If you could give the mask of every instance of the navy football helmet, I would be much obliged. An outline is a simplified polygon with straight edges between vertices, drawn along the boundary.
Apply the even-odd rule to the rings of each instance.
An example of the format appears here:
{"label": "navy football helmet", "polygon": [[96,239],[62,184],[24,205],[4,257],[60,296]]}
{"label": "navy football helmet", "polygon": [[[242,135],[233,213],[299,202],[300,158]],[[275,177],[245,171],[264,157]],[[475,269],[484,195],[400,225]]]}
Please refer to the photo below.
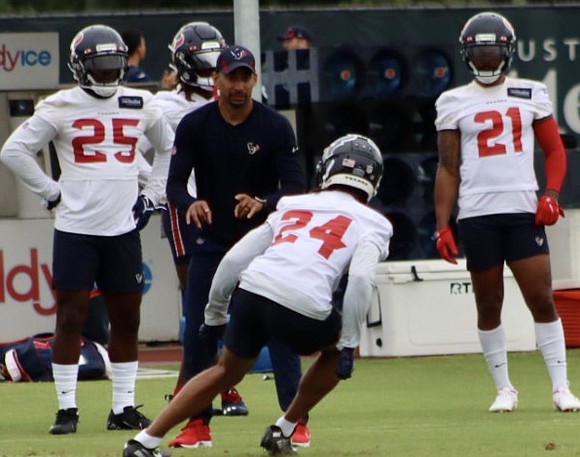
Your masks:
{"label": "navy football helmet", "polygon": [[213,77],[206,71],[215,69],[218,56],[226,46],[226,42],[219,30],[206,22],[192,22],[183,26],[176,34],[172,42],[168,47],[171,53],[171,66],[176,72],[180,82],[189,86],[198,87],[209,91],[213,91]]}
{"label": "navy football helmet", "polygon": [[[99,96],[104,97],[110,97],[115,94],[118,86],[123,83],[128,65],[127,47],[123,41],[119,33],[110,27],[103,25],[93,25],[80,30],[72,41],[70,47],[70,56],[68,65],[73,74],[74,78],[82,88],[89,89]],[[98,73],[113,71],[112,76],[104,79]]]}
{"label": "navy football helmet", "polygon": [[[481,82],[485,84],[490,84],[498,80],[501,74],[508,71],[514,55],[516,37],[514,29],[508,20],[501,15],[493,12],[483,12],[474,16],[467,21],[460,35],[460,55],[473,75]],[[486,56],[497,59],[498,67],[494,70],[479,70],[474,63],[477,58]]]}
{"label": "navy football helmet", "polygon": [[353,188],[363,192],[369,201],[376,193],[383,175],[383,161],[381,153],[377,145],[369,138],[356,134],[348,134],[332,142],[324,151],[317,167],[318,184],[322,190],[334,185],[341,185]]}

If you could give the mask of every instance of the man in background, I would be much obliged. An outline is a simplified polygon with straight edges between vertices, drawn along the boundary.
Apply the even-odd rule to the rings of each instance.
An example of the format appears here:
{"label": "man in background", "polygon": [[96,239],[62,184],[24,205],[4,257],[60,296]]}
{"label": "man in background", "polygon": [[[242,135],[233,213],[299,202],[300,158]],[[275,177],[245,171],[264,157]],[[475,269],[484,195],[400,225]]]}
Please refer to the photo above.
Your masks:
{"label": "man in background", "polygon": [[277,39],[282,42],[282,46],[287,50],[302,49],[309,49],[311,46],[312,36],[309,30],[302,26],[297,25],[295,26],[289,26],[284,33],[278,36]]}
{"label": "man in background", "polygon": [[143,33],[137,30],[126,30],[121,33],[123,40],[127,46],[128,50],[128,65],[129,63],[126,82],[131,83],[140,83],[149,82],[152,80],[149,76],[140,66],[141,61],[145,59],[146,55],[146,42]]}

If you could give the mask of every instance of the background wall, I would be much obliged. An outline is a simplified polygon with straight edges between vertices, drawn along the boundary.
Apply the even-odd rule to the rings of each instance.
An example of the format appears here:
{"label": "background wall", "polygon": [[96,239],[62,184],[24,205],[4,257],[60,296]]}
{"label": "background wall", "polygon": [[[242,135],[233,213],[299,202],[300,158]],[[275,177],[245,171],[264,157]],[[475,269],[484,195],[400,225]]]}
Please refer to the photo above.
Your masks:
{"label": "background wall", "polygon": [[[322,147],[338,135],[350,132],[367,134],[377,141],[383,150],[387,171],[378,195],[378,204],[396,227],[390,261],[438,258],[432,240],[434,221],[432,197],[433,179],[437,163],[433,103],[440,90],[469,81],[469,75],[459,56],[456,44],[460,30],[465,21],[479,10],[471,8],[432,9],[322,9],[263,11],[260,18],[261,41],[265,59],[263,82],[269,90],[267,102],[279,109],[284,108],[294,118],[299,142],[305,156],[307,171],[311,176]],[[53,324],[53,298],[48,287],[52,225],[49,214],[40,207],[37,198],[28,194],[0,164],[0,233],[4,232],[0,249],[0,322],[11,322],[10,338],[24,336],[36,331],[49,331]],[[104,23],[120,30],[134,28],[142,30],[147,38],[148,55],[142,66],[153,78],[159,78],[169,61],[168,44],[181,25],[192,20],[206,20],[219,28],[230,44],[234,36],[232,12],[183,11],[166,13],[0,17],[0,33],[57,32],[60,57],[58,84],[40,91],[0,91],[0,144],[29,113],[31,108],[44,95],[74,81],[66,65],[71,40],[78,30],[90,24]],[[495,9],[511,19],[518,36],[518,47],[511,74],[544,81],[548,86],[560,128],[580,141],[580,5],[545,7],[509,7]],[[178,292],[165,240],[160,240],[157,224],[150,224],[146,233],[146,263],[151,272],[151,289],[145,296],[143,340],[176,339],[179,311]],[[554,279],[580,279],[577,265],[565,260],[578,257],[573,212],[570,217],[557,223],[564,235],[557,237],[552,261],[557,266]],[[307,60],[308,70],[300,70],[301,56],[280,53],[281,47],[276,38],[290,23],[308,26],[314,37],[314,47]],[[580,208],[580,149],[572,146],[568,151],[569,171],[562,198],[565,208]],[[6,71],[4,45],[0,42],[0,80]],[[418,65],[416,58],[425,51],[439,54]],[[45,150],[37,157],[48,169],[50,160]],[[398,79],[397,87],[391,92],[378,90]],[[537,168],[542,182],[542,156],[537,153]],[[395,53],[400,60],[400,67],[389,60]],[[24,309],[35,319],[22,318]],[[301,94],[298,99],[291,99],[288,94]]]}

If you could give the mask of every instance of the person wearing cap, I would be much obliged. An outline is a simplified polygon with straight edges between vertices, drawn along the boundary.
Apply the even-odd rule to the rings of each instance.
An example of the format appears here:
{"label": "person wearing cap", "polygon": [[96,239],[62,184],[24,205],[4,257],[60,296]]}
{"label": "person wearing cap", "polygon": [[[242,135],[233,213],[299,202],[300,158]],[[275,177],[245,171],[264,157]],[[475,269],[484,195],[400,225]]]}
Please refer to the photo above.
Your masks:
{"label": "person wearing cap", "polygon": [[287,50],[304,49],[309,49],[311,46],[312,36],[309,30],[302,26],[289,26],[284,33],[278,36],[278,40],[282,42],[282,46]]}
{"label": "person wearing cap", "polygon": [[[209,103],[185,115],[177,126],[166,191],[169,202],[185,215],[186,222],[196,230],[190,253],[187,283],[193,286],[186,288],[185,299],[189,313],[186,318],[194,329],[204,324],[204,312],[212,279],[219,263],[228,250],[249,231],[263,223],[282,196],[304,192],[306,188],[304,171],[300,158],[295,134],[288,120],[271,108],[252,99],[253,88],[258,82],[253,54],[246,48],[234,45],[221,51],[217,59],[214,80],[220,95],[218,100]],[[192,406],[190,421],[196,418],[204,421],[206,432],[192,447],[208,447],[213,445],[209,427],[212,412],[211,405],[190,405],[182,402],[183,394],[193,379],[169,403],[179,405],[180,414]],[[217,348],[195,334],[190,337],[193,377],[214,363]],[[154,449],[158,445],[159,429],[154,429],[150,434],[139,435],[135,438],[147,448]],[[191,197],[187,186],[191,171],[195,169],[196,197]],[[295,376],[300,379],[299,358]],[[179,417],[171,426],[178,424],[184,417]]]}

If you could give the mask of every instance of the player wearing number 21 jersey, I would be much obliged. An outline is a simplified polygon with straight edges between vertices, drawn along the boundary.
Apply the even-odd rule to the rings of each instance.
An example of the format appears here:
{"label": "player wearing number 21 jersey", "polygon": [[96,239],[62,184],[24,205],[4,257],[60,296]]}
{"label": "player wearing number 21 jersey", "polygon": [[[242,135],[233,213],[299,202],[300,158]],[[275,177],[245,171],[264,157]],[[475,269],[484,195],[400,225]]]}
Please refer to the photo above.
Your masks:
{"label": "player wearing number 21 jersey", "polygon": [[461,130],[461,154],[459,198],[459,219],[499,212],[526,212],[535,213],[537,204],[536,193],[538,186],[534,170],[534,135],[533,122],[551,117],[552,107],[545,85],[536,81],[506,77],[502,84],[485,88],[475,81],[442,94],[436,104],[438,114],[436,124],[438,130]]}
{"label": "player wearing number 21 jersey", "polygon": [[[509,379],[506,334],[502,320],[504,266],[511,270],[533,318],[537,345],[542,354],[551,379],[553,406],[558,411],[580,411],[580,400],[570,392],[567,374],[564,331],[553,300],[548,242],[544,226],[555,224],[564,213],[557,202],[566,171],[566,155],[554,117],[546,86],[540,82],[506,76],[516,49],[516,34],[506,17],[493,12],[484,12],[475,15],[466,22],[459,39],[461,56],[474,77],[471,83],[442,93],[436,102],[439,162],[435,183],[436,245],[441,257],[451,263],[457,263],[454,257],[459,254],[451,224],[454,205],[458,205],[457,225],[471,278],[476,303],[478,335],[487,364],[496,388],[496,397],[489,408],[490,412],[511,412],[518,406],[518,392]],[[535,174],[534,159],[535,139],[544,153],[546,184],[539,199],[536,193],[539,189]]]}

